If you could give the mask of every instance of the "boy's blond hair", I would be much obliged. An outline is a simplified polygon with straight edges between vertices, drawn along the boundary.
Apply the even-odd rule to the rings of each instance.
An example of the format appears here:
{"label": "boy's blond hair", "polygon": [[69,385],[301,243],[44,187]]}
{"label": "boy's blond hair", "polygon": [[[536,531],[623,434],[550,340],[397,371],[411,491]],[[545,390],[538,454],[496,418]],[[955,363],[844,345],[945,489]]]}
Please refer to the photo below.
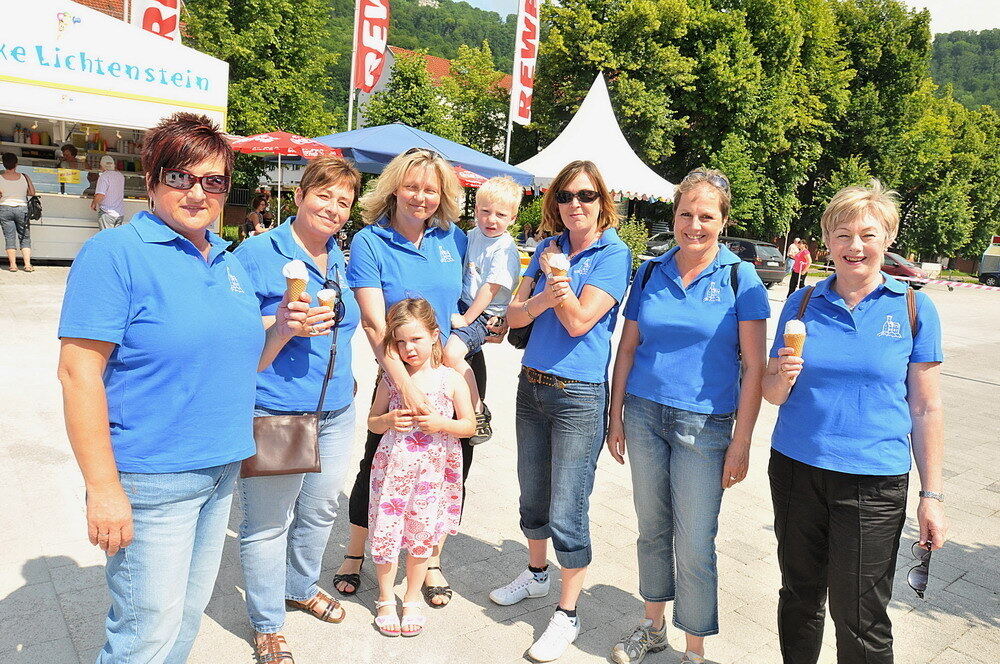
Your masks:
{"label": "boy's blond hair", "polygon": [[518,213],[524,189],[508,176],[496,176],[486,181],[476,192],[476,204],[487,201],[507,205],[510,211],[511,220],[516,218]]}

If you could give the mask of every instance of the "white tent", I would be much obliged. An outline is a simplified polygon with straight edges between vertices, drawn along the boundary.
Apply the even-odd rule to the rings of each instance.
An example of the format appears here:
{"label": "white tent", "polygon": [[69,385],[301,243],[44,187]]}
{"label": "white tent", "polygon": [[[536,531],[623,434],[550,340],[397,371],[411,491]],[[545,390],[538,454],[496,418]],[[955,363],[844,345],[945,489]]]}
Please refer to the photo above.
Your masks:
{"label": "white tent", "polygon": [[611,104],[603,74],[599,73],[581,106],[562,133],[548,146],[533,157],[517,165],[535,176],[535,186],[545,188],[566,164],[575,160],[590,160],[596,164],[611,190],[627,198],[656,199],[672,199],[675,186],[651,170],[632,150],[621,131]]}

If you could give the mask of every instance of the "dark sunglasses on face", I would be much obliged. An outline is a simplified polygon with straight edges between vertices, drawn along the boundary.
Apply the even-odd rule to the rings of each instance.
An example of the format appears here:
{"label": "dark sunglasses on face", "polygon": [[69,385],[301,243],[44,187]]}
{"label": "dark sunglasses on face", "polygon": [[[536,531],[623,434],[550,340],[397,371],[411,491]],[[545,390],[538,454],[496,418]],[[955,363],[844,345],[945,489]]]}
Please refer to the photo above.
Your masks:
{"label": "dark sunglasses on face", "polygon": [[931,555],[930,545],[919,542],[913,542],[911,549],[911,553],[918,563],[909,570],[907,577],[907,583],[915,592],[920,599],[923,599],[928,584],[929,566]]}
{"label": "dark sunglasses on face", "polygon": [[715,186],[727,192],[730,192],[730,183],[725,177],[717,174],[710,174],[699,169],[690,172],[685,178],[686,179],[690,178],[693,176],[700,176],[702,177]]}
{"label": "dark sunglasses on face", "polygon": [[180,190],[189,190],[199,183],[206,193],[217,194],[228,193],[232,177],[224,175],[208,175],[199,177],[180,169],[170,169],[162,168],[160,174],[160,182],[169,187]]}
{"label": "dark sunglasses on face", "polygon": [[596,191],[583,189],[575,193],[563,190],[555,192],[554,197],[558,204],[567,204],[572,202],[576,198],[582,203],[591,203],[595,201],[599,198],[600,194]]}

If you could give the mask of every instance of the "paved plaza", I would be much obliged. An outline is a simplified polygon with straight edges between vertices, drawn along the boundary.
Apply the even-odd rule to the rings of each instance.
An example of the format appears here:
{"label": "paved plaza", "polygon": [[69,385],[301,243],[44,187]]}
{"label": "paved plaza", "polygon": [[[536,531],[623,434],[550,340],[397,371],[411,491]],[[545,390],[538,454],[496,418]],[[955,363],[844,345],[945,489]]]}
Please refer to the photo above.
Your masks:
{"label": "paved plaza", "polygon": [[[40,267],[32,274],[0,271],[0,457],[0,664],[92,664],[103,641],[103,619],[108,606],[102,552],[86,541],[83,485],[65,435],[56,366],[58,350],[56,331],[67,267]],[[945,356],[942,384],[946,413],[945,491],[951,526],[950,542],[933,557],[927,600],[918,600],[905,581],[916,522],[911,517],[904,532],[891,612],[899,664],[995,664],[1000,661],[1000,333],[1000,292],[926,287],[943,316]],[[494,414],[494,439],[476,450],[462,532],[449,540],[443,566],[456,595],[448,608],[426,611],[429,626],[418,639],[382,638],[372,626],[375,583],[370,559],[365,566],[361,592],[345,601],[348,617],[341,625],[324,624],[302,613],[290,613],[284,632],[298,664],[337,662],[421,664],[519,662],[551,617],[558,593],[505,608],[491,604],[487,593],[525,569],[526,547],[518,526],[513,409],[519,353],[506,343],[488,346],[488,401]],[[775,616],[779,582],[766,471],[769,438],[777,410],[765,402],[755,435],[749,477],[725,495],[718,538],[721,634],[707,639],[707,659],[718,664],[769,664],[779,662]],[[590,512],[595,555],[579,606],[583,632],[560,663],[606,662],[612,645],[640,618],[635,551],[636,529],[629,472],[605,453],[601,456]],[[239,508],[234,506],[222,568],[190,664],[249,664],[253,660],[236,536]],[[341,497],[342,510],[327,552],[321,584],[330,592],[347,533],[346,497]],[[361,396],[370,394],[375,367],[363,335],[358,333],[355,368]],[[683,635],[670,627],[670,648],[647,658],[649,664],[676,664],[683,648]],[[828,624],[821,662],[835,662],[832,625]],[[779,284],[770,293],[775,318],[783,302],[784,290]],[[909,515],[916,514],[916,472],[911,481]],[[364,440],[361,416],[354,451],[358,457]],[[173,404],[149,403],[148,408],[170,408]]]}

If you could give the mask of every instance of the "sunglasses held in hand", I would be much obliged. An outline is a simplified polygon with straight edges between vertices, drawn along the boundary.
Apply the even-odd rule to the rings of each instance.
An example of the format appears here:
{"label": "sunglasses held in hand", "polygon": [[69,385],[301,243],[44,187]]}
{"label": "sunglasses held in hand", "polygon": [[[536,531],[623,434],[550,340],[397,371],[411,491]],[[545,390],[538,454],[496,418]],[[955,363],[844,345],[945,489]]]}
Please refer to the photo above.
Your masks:
{"label": "sunglasses held in hand", "polygon": [[915,592],[920,599],[924,599],[924,594],[927,588],[929,572],[929,565],[931,557],[930,542],[924,543],[918,541],[913,543],[911,550],[912,556],[919,562],[909,570],[907,577],[908,584]]}

